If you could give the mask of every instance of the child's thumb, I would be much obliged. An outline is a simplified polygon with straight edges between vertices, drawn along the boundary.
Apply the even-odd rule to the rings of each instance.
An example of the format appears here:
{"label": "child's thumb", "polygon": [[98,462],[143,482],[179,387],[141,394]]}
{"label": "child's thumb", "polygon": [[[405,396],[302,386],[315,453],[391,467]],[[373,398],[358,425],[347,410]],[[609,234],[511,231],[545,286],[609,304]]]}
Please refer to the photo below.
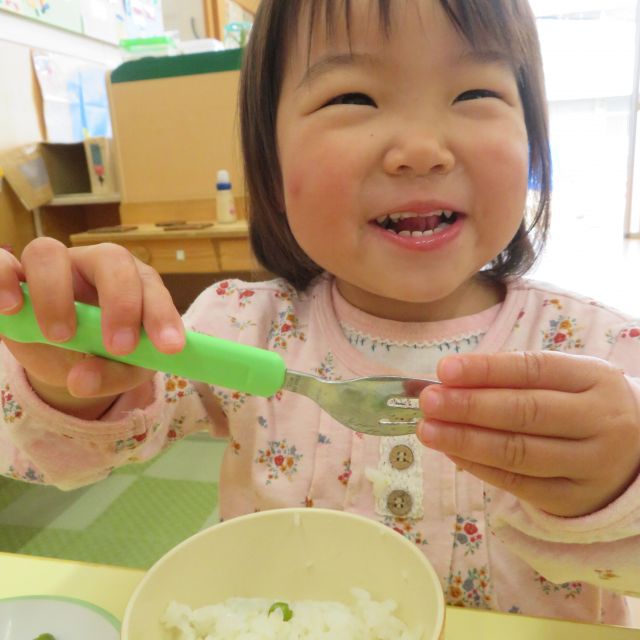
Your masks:
{"label": "child's thumb", "polygon": [[67,377],[67,387],[70,394],[80,398],[115,396],[131,390],[152,379],[155,373],[154,371],[101,358],[96,356],[84,359],[76,363],[71,369]]}

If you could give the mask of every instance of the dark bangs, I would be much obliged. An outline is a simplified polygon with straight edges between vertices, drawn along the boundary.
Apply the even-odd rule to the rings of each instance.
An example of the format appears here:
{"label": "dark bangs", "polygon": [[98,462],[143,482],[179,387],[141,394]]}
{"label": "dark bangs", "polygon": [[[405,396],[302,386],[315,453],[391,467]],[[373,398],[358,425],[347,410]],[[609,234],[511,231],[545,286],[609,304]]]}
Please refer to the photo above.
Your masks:
{"label": "dark bangs", "polygon": [[[277,154],[276,121],[279,98],[287,56],[299,27],[300,16],[307,12],[309,36],[321,24],[329,38],[339,22],[343,20],[349,33],[352,7],[363,0],[261,0],[245,55],[240,87],[240,108],[241,136],[247,192],[251,243],[256,258],[269,271],[288,280],[297,289],[304,290],[322,270],[301,249],[292,234],[285,215],[281,172]],[[539,45],[534,17],[526,0],[438,0],[452,23],[473,48],[495,50],[505,53],[512,63],[524,109],[529,145],[529,175],[530,195],[523,222],[509,245],[482,272],[486,277],[499,281],[524,274],[532,267],[546,240],[549,221],[551,166],[548,133],[546,98]],[[377,10],[381,32],[388,35],[392,28],[392,3],[397,6],[397,0],[370,0],[371,10]]]}

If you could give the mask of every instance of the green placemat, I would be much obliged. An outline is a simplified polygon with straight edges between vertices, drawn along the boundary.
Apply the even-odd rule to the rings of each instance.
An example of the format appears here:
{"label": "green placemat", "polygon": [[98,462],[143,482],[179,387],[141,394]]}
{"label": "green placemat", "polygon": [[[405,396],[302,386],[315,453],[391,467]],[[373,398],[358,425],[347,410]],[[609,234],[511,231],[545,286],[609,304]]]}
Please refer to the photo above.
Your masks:
{"label": "green placemat", "polygon": [[146,569],[176,544],[205,527],[218,523],[218,480],[222,454],[227,442],[213,440],[206,434],[197,434],[175,444],[153,460],[141,465],[131,465],[117,470],[108,478],[94,485],[66,492],[51,487],[34,485],[0,477],[0,550],[5,551]]}

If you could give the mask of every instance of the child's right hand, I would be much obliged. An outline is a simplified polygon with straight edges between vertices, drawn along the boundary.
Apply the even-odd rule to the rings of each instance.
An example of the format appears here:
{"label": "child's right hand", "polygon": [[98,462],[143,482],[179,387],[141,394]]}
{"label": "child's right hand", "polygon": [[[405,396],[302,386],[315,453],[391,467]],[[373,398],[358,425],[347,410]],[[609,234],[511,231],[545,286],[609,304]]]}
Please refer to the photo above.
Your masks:
{"label": "child's right hand", "polygon": [[[20,261],[8,252],[0,249],[0,314],[17,313],[22,308],[21,280],[28,283],[35,313],[44,336],[51,341],[62,343],[74,335],[76,327],[74,300],[101,306],[102,313],[102,333],[105,346],[109,352],[120,355],[130,353],[136,346],[142,325],[156,348],[165,353],[175,353],[182,349],[185,341],[183,323],[157,271],[138,260],[122,247],[108,243],[70,249],[54,239],[42,237],[34,240],[25,247]],[[19,343],[2,337],[9,349],[25,369],[31,385],[41,398],[56,409],[87,419],[93,419],[101,415],[121,393],[149,383],[155,372],[47,345]]]}

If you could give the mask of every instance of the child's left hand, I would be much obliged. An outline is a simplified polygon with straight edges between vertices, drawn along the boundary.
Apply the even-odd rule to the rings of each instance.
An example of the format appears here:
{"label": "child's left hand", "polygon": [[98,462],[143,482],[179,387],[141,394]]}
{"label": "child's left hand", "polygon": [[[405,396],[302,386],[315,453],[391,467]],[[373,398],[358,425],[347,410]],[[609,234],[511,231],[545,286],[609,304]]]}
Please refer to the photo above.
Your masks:
{"label": "child's left hand", "polygon": [[640,469],[640,415],[634,394],[622,372],[606,362],[595,358],[546,351],[464,355],[447,357],[438,365],[438,375],[443,384],[426,387],[419,402],[427,420],[418,428],[418,436],[426,446],[443,452],[460,467],[481,479],[513,494],[537,508],[558,516],[577,517],[599,510],[621,495],[635,479]]}

